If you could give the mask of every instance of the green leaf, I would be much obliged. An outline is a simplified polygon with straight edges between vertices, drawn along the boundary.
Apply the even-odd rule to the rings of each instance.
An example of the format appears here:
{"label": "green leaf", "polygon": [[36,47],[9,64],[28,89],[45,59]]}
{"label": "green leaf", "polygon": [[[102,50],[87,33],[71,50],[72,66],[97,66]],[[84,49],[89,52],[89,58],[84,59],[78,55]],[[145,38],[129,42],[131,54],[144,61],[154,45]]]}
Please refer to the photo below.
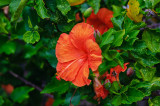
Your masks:
{"label": "green leaf", "polygon": [[60,80],[58,80],[54,77],[53,76],[51,82],[47,84],[43,90],[42,89],[41,93],[48,93],[59,92],[57,93],[62,94],[66,92],[69,88],[70,87],[70,83],[63,80],[58,81]]}
{"label": "green leaf", "polygon": [[127,91],[129,87],[128,84],[127,86],[123,86],[120,90],[120,92],[121,94]]}
{"label": "green leaf", "polygon": [[23,36],[23,38],[25,42],[34,44],[34,43],[39,41],[40,40],[40,36],[38,32],[36,31],[27,31]]}
{"label": "green leaf", "polygon": [[66,15],[71,9],[70,5],[67,0],[56,0],[57,6],[57,7],[61,12],[63,15]]}
{"label": "green leaf", "polygon": [[159,37],[160,33],[153,31],[149,30],[151,31],[144,31],[143,36],[142,34],[142,38],[146,43],[146,44],[150,51],[151,50],[153,52],[160,52],[160,35]]}
{"label": "green leaf", "polygon": [[3,98],[0,96],[0,104],[1,106],[4,102]]}
{"label": "green leaf", "polygon": [[118,56],[117,54],[116,58],[114,58],[114,61],[118,64],[123,68],[124,68],[124,64],[123,66],[124,62],[124,60],[123,59],[118,52]]}
{"label": "green leaf", "polygon": [[105,61],[99,66],[98,70],[100,74],[101,75],[102,75],[108,70],[111,68],[112,68],[118,65],[119,64],[114,61]]}
{"label": "green leaf", "polygon": [[121,103],[122,98],[121,95],[115,95],[112,100],[112,104],[116,106],[120,105]]}
{"label": "green leaf", "polygon": [[117,93],[120,89],[120,87],[119,82],[115,81],[112,83],[110,90],[109,88],[110,92],[115,93],[116,92]]}
{"label": "green leaf", "polygon": [[37,13],[42,19],[47,18],[49,18],[49,16],[47,12],[47,9],[45,8],[45,4],[43,0],[36,0],[36,5],[33,7],[36,9]]}
{"label": "green leaf", "polygon": [[65,32],[69,31],[73,28],[74,24],[73,22],[69,22],[71,23],[62,24],[58,24],[58,29],[63,32]]}
{"label": "green leaf", "polygon": [[151,67],[144,67],[138,64],[135,65],[135,70],[140,72],[141,75],[144,81],[151,81],[155,74],[156,70],[156,68],[154,67],[149,68]]}
{"label": "green leaf", "polygon": [[38,18],[39,18],[37,13],[35,9],[32,9],[32,7],[26,6],[23,11],[22,15],[24,20],[25,26],[26,31],[29,31],[31,28],[31,24],[34,28],[34,26],[38,25]]}
{"label": "green leaf", "polygon": [[24,52],[25,50],[24,57],[25,59],[29,58],[28,59],[37,54],[37,51],[43,46],[42,42],[39,42],[34,46],[30,44],[26,44],[24,47]]}
{"label": "green leaf", "polygon": [[12,0],[0,0],[0,7],[3,6],[4,6],[8,5],[11,1]]}
{"label": "green leaf", "polygon": [[123,41],[123,37],[125,34],[125,30],[120,30],[122,31],[118,31],[114,33],[114,39],[111,45],[114,47],[121,46],[121,45]]}
{"label": "green leaf", "polygon": [[154,77],[151,82],[152,86],[154,85],[155,86],[159,86],[160,88],[160,77]]}
{"label": "green leaf", "polygon": [[11,95],[12,100],[15,102],[22,103],[24,100],[29,98],[29,97],[28,93],[34,90],[35,89],[30,87],[24,86],[16,88],[15,88],[12,94]]}
{"label": "green leaf", "polygon": [[19,18],[21,14],[23,9],[28,1],[29,0],[12,0],[12,2],[10,4],[10,9],[13,9],[11,11],[12,13],[11,22],[17,21]]}
{"label": "green leaf", "polygon": [[46,0],[45,2],[47,6],[48,7],[49,7],[52,12],[55,12],[56,10],[56,0]]}
{"label": "green leaf", "polygon": [[128,100],[131,102],[135,102],[139,101],[143,99],[145,95],[144,96],[143,92],[140,92],[142,91],[135,89],[137,88],[129,88],[126,95],[128,96]]}
{"label": "green leaf", "polygon": [[128,100],[128,98],[126,94],[124,93],[122,93],[121,96],[122,98],[121,103],[126,104],[131,104],[132,102]]}
{"label": "green leaf", "polygon": [[45,57],[53,68],[56,68],[58,62],[55,54],[55,50],[51,49],[53,50],[51,50],[44,52],[44,55]]}
{"label": "green leaf", "polygon": [[16,46],[15,42],[11,41],[9,41],[5,43],[1,46],[0,47],[0,54],[3,53],[3,52],[7,54],[7,55],[14,54],[16,50]]}
{"label": "green leaf", "polygon": [[150,106],[159,106],[160,102],[160,96],[157,96],[153,99],[149,99],[149,103],[148,101],[149,105]]}
{"label": "green leaf", "polygon": [[114,26],[114,28],[121,29],[122,31],[122,24],[124,20],[124,18],[121,14],[120,16],[114,17],[111,19]]}
{"label": "green leaf", "polygon": [[72,96],[73,94],[73,92],[68,92],[70,93],[67,93],[64,104],[69,105],[70,104],[71,96],[73,98],[72,99],[71,103],[74,105],[78,105],[80,101],[81,97],[81,96],[79,92],[76,92],[76,93],[73,97]]}
{"label": "green leaf", "polygon": [[155,55],[151,53],[145,49],[143,49],[139,51],[138,52],[136,48],[135,50],[134,50],[131,52],[130,52],[133,57],[134,57],[136,61],[145,67],[147,66],[150,67],[154,66],[154,65],[159,63],[160,61],[154,56]]}
{"label": "green leaf", "polygon": [[[117,16],[121,14],[121,12],[122,8],[120,6],[112,5],[114,15],[113,13],[113,16],[118,18]],[[121,19],[123,18],[120,16],[119,19],[122,21]],[[120,17],[121,17],[121,18],[120,19]],[[122,23],[122,22],[121,21],[121,23]]]}
{"label": "green leaf", "polygon": [[114,39],[113,31],[115,30],[112,29],[110,29],[102,35],[102,41],[100,45],[100,47],[104,46],[104,45],[112,43]]}
{"label": "green leaf", "polygon": [[133,86],[141,82],[137,79],[133,79],[130,84],[130,86]]}
{"label": "green leaf", "polygon": [[87,0],[88,4],[93,8],[95,14],[97,14],[98,10],[99,12],[100,5],[100,1],[102,0]]}
{"label": "green leaf", "polygon": [[115,57],[116,59],[116,57],[118,53],[116,50],[107,50],[106,52],[102,52],[102,54],[106,60],[107,59],[109,61],[113,60]]}
{"label": "green leaf", "polygon": [[160,1],[160,0],[145,0],[145,4],[147,8],[154,8],[154,6],[158,4]]}
{"label": "green leaf", "polygon": [[0,21],[0,33],[4,34],[2,33],[7,34],[8,34],[8,30],[10,30],[11,26],[9,21],[4,14],[0,13],[0,18],[1,16]]}

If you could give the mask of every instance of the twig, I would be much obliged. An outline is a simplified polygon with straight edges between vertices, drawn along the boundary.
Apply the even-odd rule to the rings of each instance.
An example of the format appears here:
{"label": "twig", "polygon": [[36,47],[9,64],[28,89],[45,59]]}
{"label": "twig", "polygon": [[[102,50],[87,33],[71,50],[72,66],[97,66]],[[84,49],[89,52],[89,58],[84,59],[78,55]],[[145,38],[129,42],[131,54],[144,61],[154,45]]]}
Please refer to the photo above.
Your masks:
{"label": "twig", "polygon": [[[21,77],[15,73],[11,71],[8,72],[11,74],[11,75],[25,83],[25,84],[30,86],[36,89],[41,92],[42,90],[43,89],[34,84],[28,81],[22,77]],[[49,98],[54,98],[54,96],[50,94],[46,94],[48,93],[44,94],[46,96],[51,97]]]}
{"label": "twig", "polygon": [[71,104],[72,99],[76,92],[78,88],[79,87],[77,87],[74,92],[70,100],[70,106]]}

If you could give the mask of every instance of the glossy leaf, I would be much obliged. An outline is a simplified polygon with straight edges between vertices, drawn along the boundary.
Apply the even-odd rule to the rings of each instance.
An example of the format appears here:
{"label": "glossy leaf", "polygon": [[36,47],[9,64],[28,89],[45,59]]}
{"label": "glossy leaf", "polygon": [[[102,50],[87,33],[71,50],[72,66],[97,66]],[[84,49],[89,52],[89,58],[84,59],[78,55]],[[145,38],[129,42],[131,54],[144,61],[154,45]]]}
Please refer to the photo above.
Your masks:
{"label": "glossy leaf", "polygon": [[95,14],[97,14],[98,11],[100,7],[100,1],[102,0],[87,0],[88,4],[93,8]]}
{"label": "glossy leaf", "polygon": [[49,16],[47,12],[47,9],[45,8],[45,4],[43,0],[36,0],[36,4],[34,8],[36,9],[37,13],[42,19],[47,18],[49,18]]}
{"label": "glossy leaf", "polygon": [[[11,21],[13,22],[18,20],[21,14],[23,9],[28,1],[29,0],[12,0],[11,5],[10,3],[10,8],[14,10],[12,10],[12,14]],[[18,3],[18,1],[19,1],[19,2]]]}
{"label": "glossy leaf", "polygon": [[23,87],[19,87],[15,89],[11,95],[12,100],[15,102],[22,103],[24,100],[29,98],[29,97],[28,93],[34,90],[34,88],[29,87],[25,86],[21,86]]}
{"label": "glossy leaf", "polygon": [[154,31],[144,31],[144,32],[142,36],[143,40],[145,41],[148,48],[153,52],[160,52],[160,36],[159,35],[160,33],[158,33]]}
{"label": "glossy leaf", "polygon": [[28,43],[34,44],[34,43],[39,41],[40,40],[40,36],[38,32],[36,31],[27,31],[23,36],[24,41]]}
{"label": "glossy leaf", "polygon": [[71,10],[70,4],[66,1],[68,0],[56,0],[57,6],[57,8],[61,11],[63,15],[67,15],[65,14],[69,13],[67,12]]}
{"label": "glossy leaf", "polygon": [[70,83],[68,82],[63,81],[65,80],[60,80],[60,81],[58,80],[54,77],[53,77],[50,83],[47,84],[45,88],[40,92],[43,93],[49,93],[58,92],[59,94],[63,94],[64,93],[69,89]]}

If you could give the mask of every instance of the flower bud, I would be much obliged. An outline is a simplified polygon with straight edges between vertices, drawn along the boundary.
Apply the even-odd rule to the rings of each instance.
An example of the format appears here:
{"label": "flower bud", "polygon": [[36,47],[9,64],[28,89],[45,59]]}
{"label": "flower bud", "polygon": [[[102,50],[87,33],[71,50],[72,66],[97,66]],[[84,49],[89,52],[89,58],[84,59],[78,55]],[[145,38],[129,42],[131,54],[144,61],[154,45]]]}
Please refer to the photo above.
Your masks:
{"label": "flower bud", "polygon": [[107,89],[109,89],[111,87],[111,83],[109,79],[106,79],[104,83],[104,87]]}
{"label": "flower bud", "polygon": [[86,9],[83,15],[84,15],[85,19],[86,18],[90,16],[92,12],[92,8],[91,7],[87,9]]}
{"label": "flower bud", "polygon": [[127,70],[127,76],[129,77],[133,75],[134,73],[134,71],[132,67],[129,67]]}

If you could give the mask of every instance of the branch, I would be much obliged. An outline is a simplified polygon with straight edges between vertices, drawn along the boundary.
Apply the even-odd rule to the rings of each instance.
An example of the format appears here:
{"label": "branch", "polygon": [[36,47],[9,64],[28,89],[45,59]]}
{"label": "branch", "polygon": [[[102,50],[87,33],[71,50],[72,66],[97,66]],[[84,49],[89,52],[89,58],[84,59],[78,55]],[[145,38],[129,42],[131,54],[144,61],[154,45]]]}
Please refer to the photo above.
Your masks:
{"label": "branch", "polygon": [[[25,84],[30,86],[36,89],[41,92],[42,90],[43,89],[34,84],[28,81],[22,77],[21,77],[15,73],[11,71],[8,72],[11,74],[11,75],[25,83]],[[44,94],[46,96],[51,97],[49,98],[54,98],[54,96],[50,94],[46,94],[48,93]]]}

